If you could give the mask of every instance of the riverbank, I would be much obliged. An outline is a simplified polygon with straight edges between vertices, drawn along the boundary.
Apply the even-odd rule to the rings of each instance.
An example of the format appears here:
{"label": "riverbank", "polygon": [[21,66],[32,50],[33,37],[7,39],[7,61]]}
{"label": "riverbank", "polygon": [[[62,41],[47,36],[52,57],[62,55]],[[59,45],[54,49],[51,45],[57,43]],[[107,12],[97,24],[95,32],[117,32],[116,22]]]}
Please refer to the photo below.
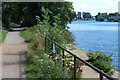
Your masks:
{"label": "riverbank", "polygon": [[[68,50],[80,58],[84,60],[88,60],[87,53],[87,51],[84,51],[84,50],[77,47],[73,45],[69,44],[69,46],[67,43],[66,48]],[[82,65],[81,70],[82,68],[82,72],[81,77],[82,79],[87,78],[99,78],[99,74],[95,71],[89,67],[85,65]],[[111,76],[114,78],[118,78],[118,71],[115,71],[114,75]],[[69,53],[64,53],[67,54]],[[88,73],[89,73],[89,74],[88,75]]]}
{"label": "riverbank", "polygon": [[112,65],[114,65],[116,69],[117,68],[119,71],[118,64],[118,23],[116,22],[103,22],[87,21],[74,21],[70,24],[67,25],[70,27],[69,32],[70,30],[75,38],[75,41],[74,42],[76,45],[78,47],[85,50],[86,51],[90,51],[88,50],[95,51],[100,51],[106,54],[107,55],[109,55],[113,53],[112,59],[113,59]]}
{"label": "riverbank", "polygon": [[72,20],[75,21],[91,21],[102,22],[120,22],[120,21],[115,21],[117,20],[113,21],[103,21],[91,20]]}

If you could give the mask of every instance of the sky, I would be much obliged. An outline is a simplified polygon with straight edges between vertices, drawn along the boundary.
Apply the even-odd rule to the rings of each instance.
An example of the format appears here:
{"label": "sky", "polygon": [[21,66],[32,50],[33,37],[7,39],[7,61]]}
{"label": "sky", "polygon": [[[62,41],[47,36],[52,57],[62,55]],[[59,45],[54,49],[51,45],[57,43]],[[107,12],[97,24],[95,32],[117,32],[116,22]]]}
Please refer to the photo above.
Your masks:
{"label": "sky", "polygon": [[73,6],[75,11],[78,12],[78,11],[83,12],[90,12],[92,16],[94,16],[98,14],[98,12],[105,13],[103,12],[111,13],[118,12],[118,4],[120,0],[64,0],[67,1],[73,2]]}

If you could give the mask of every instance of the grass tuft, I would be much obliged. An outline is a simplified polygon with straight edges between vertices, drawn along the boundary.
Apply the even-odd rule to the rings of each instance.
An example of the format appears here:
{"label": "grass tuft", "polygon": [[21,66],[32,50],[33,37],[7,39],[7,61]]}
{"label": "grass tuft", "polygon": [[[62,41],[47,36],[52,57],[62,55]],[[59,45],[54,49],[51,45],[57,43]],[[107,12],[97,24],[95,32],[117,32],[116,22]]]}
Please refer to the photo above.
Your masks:
{"label": "grass tuft", "polygon": [[1,30],[0,33],[0,43],[4,41],[8,32],[9,31],[3,30]]}

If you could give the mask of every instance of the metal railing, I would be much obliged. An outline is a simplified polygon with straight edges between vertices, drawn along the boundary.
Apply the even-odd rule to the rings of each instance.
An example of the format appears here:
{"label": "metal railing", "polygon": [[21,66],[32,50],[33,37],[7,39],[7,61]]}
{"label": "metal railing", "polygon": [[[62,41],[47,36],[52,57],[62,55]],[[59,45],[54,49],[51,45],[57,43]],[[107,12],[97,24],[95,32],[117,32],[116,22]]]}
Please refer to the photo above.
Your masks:
{"label": "metal railing", "polygon": [[45,38],[45,43],[44,41],[45,45],[45,49],[46,47],[46,40],[51,41],[49,42],[53,42],[51,43],[58,47],[62,49],[62,66],[65,67],[64,57],[65,59],[64,55],[65,57],[65,52],[67,52],[67,53],[72,55],[74,58],[74,80],[76,80],[76,59],[77,59],[91,68],[98,73],[99,73],[99,79],[102,80],[103,80],[104,76],[105,77],[110,80],[119,80],[117,79],[112,77],[107,74],[101,70],[91,64],[80,58],[74,54],[62,47],[58,44],[52,40],[51,40],[48,38],[44,36],[41,36]]}

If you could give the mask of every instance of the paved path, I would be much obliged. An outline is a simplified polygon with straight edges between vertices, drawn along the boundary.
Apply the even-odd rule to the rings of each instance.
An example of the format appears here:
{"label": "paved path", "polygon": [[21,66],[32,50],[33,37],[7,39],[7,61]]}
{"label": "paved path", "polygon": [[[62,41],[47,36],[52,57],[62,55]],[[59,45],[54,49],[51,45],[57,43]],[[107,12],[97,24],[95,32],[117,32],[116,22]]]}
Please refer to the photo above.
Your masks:
{"label": "paved path", "polygon": [[0,43],[0,80],[2,79],[2,45]]}
{"label": "paved path", "polygon": [[26,78],[24,69],[26,65],[26,60],[25,56],[27,49],[26,43],[25,43],[23,39],[19,36],[20,30],[23,30],[20,28],[14,28],[15,31],[8,32],[8,33],[4,42],[2,45],[2,52],[3,50],[2,55],[2,78],[25,78],[25,76]]}

